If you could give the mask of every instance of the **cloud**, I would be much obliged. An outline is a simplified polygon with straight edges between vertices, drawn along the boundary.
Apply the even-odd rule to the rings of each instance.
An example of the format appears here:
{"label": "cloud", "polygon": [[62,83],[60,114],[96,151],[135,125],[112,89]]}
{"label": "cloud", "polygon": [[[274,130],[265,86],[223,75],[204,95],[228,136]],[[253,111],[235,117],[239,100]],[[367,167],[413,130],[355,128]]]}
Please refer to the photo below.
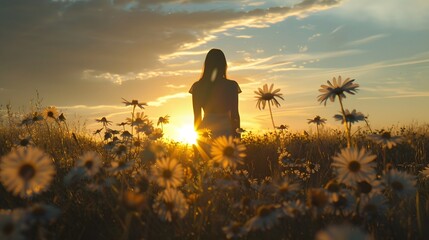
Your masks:
{"label": "cloud", "polygon": [[387,37],[389,35],[383,34],[377,34],[375,35],[369,36],[364,38],[352,41],[346,44],[346,46],[354,46],[366,44],[377,40],[383,38]]}
{"label": "cloud", "polygon": [[312,41],[315,40],[315,39],[320,37],[322,35],[319,33],[315,33],[317,34],[314,34],[308,38],[308,41]]}
{"label": "cloud", "polygon": [[330,34],[333,34],[341,30],[344,26],[345,25],[341,25],[337,27],[333,30],[332,30]]}
{"label": "cloud", "polygon": [[248,39],[253,38],[253,36],[247,35],[239,35],[234,37],[237,37],[235,38]]}
{"label": "cloud", "polygon": [[425,0],[414,0],[410,1],[396,0],[379,0],[375,1],[371,0],[362,0],[358,1],[346,1],[339,7],[338,11],[333,12],[333,14],[338,14],[345,18],[350,18],[361,21],[374,21],[377,23],[394,28],[411,29],[428,29],[429,15],[429,1]]}
{"label": "cloud", "polygon": [[167,85],[166,86],[166,87],[176,89],[184,88],[187,86],[182,84],[183,85],[179,85],[169,84]]}
{"label": "cloud", "polygon": [[308,47],[305,45],[303,46],[298,46],[299,50],[300,53],[307,52],[308,51]]}
{"label": "cloud", "polygon": [[184,98],[189,97],[192,95],[187,92],[180,92],[171,95],[167,95],[165,96],[159,97],[154,101],[152,101],[148,102],[148,105],[151,106],[160,106],[169,101],[175,99],[180,98]]}

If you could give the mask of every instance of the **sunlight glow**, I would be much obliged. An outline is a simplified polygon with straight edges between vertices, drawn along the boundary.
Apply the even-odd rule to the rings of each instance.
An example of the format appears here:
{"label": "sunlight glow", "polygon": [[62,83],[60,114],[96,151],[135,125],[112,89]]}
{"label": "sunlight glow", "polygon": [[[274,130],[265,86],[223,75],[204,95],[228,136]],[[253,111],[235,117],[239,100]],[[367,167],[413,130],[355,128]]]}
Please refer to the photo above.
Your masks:
{"label": "sunlight glow", "polygon": [[184,143],[189,144],[196,144],[197,142],[198,135],[197,132],[194,131],[194,127],[191,125],[185,125],[178,129],[178,140]]}

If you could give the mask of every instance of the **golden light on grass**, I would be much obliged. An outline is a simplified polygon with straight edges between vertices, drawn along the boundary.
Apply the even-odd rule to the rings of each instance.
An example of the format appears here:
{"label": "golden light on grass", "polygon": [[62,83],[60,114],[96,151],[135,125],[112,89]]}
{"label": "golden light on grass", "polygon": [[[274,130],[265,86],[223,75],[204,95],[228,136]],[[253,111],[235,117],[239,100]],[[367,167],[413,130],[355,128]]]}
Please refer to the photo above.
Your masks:
{"label": "golden light on grass", "polygon": [[187,144],[196,144],[197,142],[198,137],[198,133],[195,131],[193,126],[191,125],[185,125],[177,129],[177,136],[173,136],[181,142]]}

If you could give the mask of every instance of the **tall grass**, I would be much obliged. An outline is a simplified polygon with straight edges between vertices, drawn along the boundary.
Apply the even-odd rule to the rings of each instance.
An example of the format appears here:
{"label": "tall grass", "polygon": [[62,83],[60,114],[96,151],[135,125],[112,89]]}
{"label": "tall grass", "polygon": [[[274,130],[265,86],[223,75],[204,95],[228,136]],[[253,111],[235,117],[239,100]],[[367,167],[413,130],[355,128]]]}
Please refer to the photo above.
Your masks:
{"label": "tall grass", "polygon": [[[148,119],[136,124],[134,109],[128,126],[114,131],[115,123],[100,122],[100,131],[96,134],[80,131],[69,127],[66,120],[61,121],[44,118],[27,124],[22,120],[30,115],[14,113],[9,109],[5,109],[0,128],[0,155],[4,157],[22,144],[24,139],[29,139],[29,144],[41,149],[52,157],[57,173],[47,192],[23,198],[15,196],[0,185],[0,208],[4,210],[0,216],[0,222],[8,215],[21,216],[16,212],[26,212],[37,203],[43,203],[60,210],[60,215],[50,217],[48,221],[32,221],[29,217],[12,223],[27,225],[20,233],[27,239],[214,239],[234,238],[255,239],[311,239],[329,226],[348,223],[365,233],[378,239],[428,239],[429,233],[425,226],[429,225],[429,180],[420,173],[429,162],[427,151],[429,144],[429,125],[425,124],[391,127],[389,131],[404,138],[403,142],[393,149],[386,149],[367,138],[368,131],[359,130],[349,137],[351,144],[363,147],[377,156],[377,174],[380,179],[386,174],[382,160],[387,159],[389,167],[411,174],[417,179],[416,190],[417,195],[397,196],[384,186],[381,194],[387,199],[383,204],[384,210],[375,215],[368,216],[359,211],[362,198],[353,187],[339,183],[341,194],[350,194],[354,203],[350,210],[337,212],[330,211],[335,204],[329,189],[329,184],[336,181],[336,173],[331,165],[333,157],[346,147],[348,135],[339,130],[323,128],[318,135],[296,133],[286,130],[257,134],[250,132],[244,133],[240,142],[246,146],[245,162],[236,169],[214,167],[208,159],[203,159],[194,146],[174,141],[166,141]],[[153,178],[151,171],[157,160],[166,157],[174,159],[183,167],[183,183],[177,188],[186,198],[186,215],[181,216],[175,211],[179,206],[166,205],[164,210],[172,212],[171,221],[165,219],[155,206],[159,195],[165,191]],[[103,166],[95,176],[89,176],[77,171],[76,161],[87,151],[96,151],[101,157]],[[277,187],[284,180],[300,185],[296,191],[281,195]],[[328,198],[326,204],[317,207],[317,191],[326,193]],[[125,132],[134,133],[130,138]]]}

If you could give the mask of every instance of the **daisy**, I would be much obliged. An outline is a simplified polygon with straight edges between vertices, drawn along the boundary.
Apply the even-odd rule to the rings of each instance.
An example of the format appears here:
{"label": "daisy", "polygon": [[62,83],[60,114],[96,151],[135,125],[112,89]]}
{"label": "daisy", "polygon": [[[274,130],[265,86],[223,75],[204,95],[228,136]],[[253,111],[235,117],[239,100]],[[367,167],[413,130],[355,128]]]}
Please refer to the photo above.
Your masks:
{"label": "daisy", "polygon": [[257,102],[256,106],[261,110],[261,106],[262,104],[262,109],[265,109],[268,101],[268,105],[272,122],[273,126],[273,128],[276,128],[274,123],[271,106],[274,106],[279,107],[280,105],[277,99],[275,98],[279,98],[283,100],[285,99],[281,96],[280,89],[273,90],[274,85],[272,83],[269,89],[267,84],[263,85],[263,89],[259,88],[258,87],[258,91],[255,91],[256,94]]}
{"label": "daisy", "polygon": [[0,213],[0,239],[4,239],[23,240],[27,239],[22,233],[23,230],[25,230],[25,226],[21,220],[16,218],[13,213],[2,213],[4,212]]}
{"label": "daisy", "polygon": [[403,138],[400,136],[391,136],[391,133],[386,131],[385,131],[380,134],[372,134],[367,137],[369,138],[375,142],[375,143],[380,144],[384,147],[386,147],[389,149],[390,149],[403,141]]}
{"label": "daisy", "polygon": [[420,172],[424,177],[429,178],[429,165],[428,165]]}
{"label": "daisy", "polygon": [[327,204],[329,199],[328,196],[327,192],[323,189],[319,188],[312,188],[308,190],[307,195],[307,206],[314,209],[319,210],[320,210],[324,209]]}
{"label": "daisy", "polygon": [[278,182],[274,182],[273,184],[270,184],[273,195],[279,196],[285,198],[295,195],[300,189],[301,188],[299,183],[295,183],[291,181],[287,178],[283,178],[282,180]]}
{"label": "daisy", "polygon": [[225,136],[221,136],[215,139],[214,139],[213,143],[211,147],[211,154],[213,157],[211,160],[212,163],[216,163],[225,168],[229,166],[235,168],[237,164],[243,164],[243,159],[246,155],[244,151],[246,150],[245,146],[238,141],[240,140],[235,139],[231,136],[227,137]]}
{"label": "daisy", "polygon": [[145,207],[147,203],[147,199],[145,195],[141,193],[127,190],[129,191],[127,191],[124,192],[122,200],[126,208],[132,211],[139,211],[143,209]]}
{"label": "daisy", "polygon": [[170,117],[171,116],[167,115],[163,117],[159,117],[157,124],[157,126],[161,125],[161,128],[162,130],[164,125],[169,123],[169,119]]}
{"label": "daisy", "polygon": [[339,181],[351,186],[353,186],[358,182],[364,180],[370,181],[375,175],[375,162],[372,161],[376,158],[376,155],[372,155],[366,152],[363,147],[360,151],[354,148],[346,148],[342,149],[340,153],[333,157],[334,162],[332,164],[336,169],[337,174],[337,178]]}
{"label": "daisy", "polygon": [[372,194],[367,198],[362,198],[360,203],[359,206],[359,214],[368,218],[374,218],[380,216],[381,216],[386,212],[388,208],[387,204],[387,200],[385,196],[381,194]]}
{"label": "daisy", "polygon": [[244,226],[247,231],[258,231],[256,230],[265,231],[270,229],[274,226],[279,222],[279,219],[282,215],[282,209],[280,209],[278,205],[268,204],[270,205],[263,205],[258,208],[257,211],[256,215],[247,221]]}
{"label": "daisy", "polygon": [[243,228],[243,224],[242,224],[238,222],[234,221],[235,222],[231,222],[228,226],[223,227],[222,229],[225,234],[227,239],[237,239],[243,237],[245,234],[245,229]]}
{"label": "daisy", "polygon": [[287,216],[293,218],[298,217],[296,216],[301,216],[305,214],[306,208],[305,204],[299,200],[295,200],[297,201],[293,201],[283,202],[283,213]]}
{"label": "daisy", "polygon": [[148,116],[146,115],[142,112],[135,114],[134,118],[128,118],[126,119],[128,124],[130,124],[132,126],[140,126],[146,124],[149,120],[148,121]]}
{"label": "daisy", "polygon": [[[360,112],[357,112],[354,108],[351,113],[348,109],[345,109],[345,118],[347,123],[351,123],[352,124],[360,121],[364,121],[365,120],[365,116]],[[341,121],[341,123],[344,123],[344,118],[343,114],[337,114],[333,116],[337,121]]]}
{"label": "daisy", "polygon": [[147,103],[141,102],[140,102],[137,100],[135,100],[129,101],[123,98],[122,97],[123,102],[125,105],[126,106],[133,106],[135,109],[135,107],[139,107],[140,109],[144,109],[144,106],[147,106]]}
{"label": "daisy", "polygon": [[44,119],[42,114],[38,112],[34,112],[32,115],[31,121],[33,122],[31,123],[35,123],[40,121]]}
{"label": "daisy", "polygon": [[281,93],[279,93],[281,89],[277,89],[273,91],[274,84],[271,84],[270,88],[268,90],[268,85],[264,84],[263,88],[258,88],[258,91],[254,91],[254,92],[257,96],[256,95],[257,100],[257,104],[256,104],[259,109],[261,109],[261,105],[262,105],[262,109],[265,109],[266,104],[270,105],[274,106],[279,107],[280,105],[277,99],[276,100],[277,97],[283,100],[284,100]]}
{"label": "daisy", "polygon": [[181,219],[187,214],[189,207],[186,201],[186,199],[182,192],[173,188],[168,188],[158,194],[153,205],[154,210],[163,221],[171,222],[175,216]]}
{"label": "daisy", "polygon": [[134,161],[133,161],[116,160],[111,162],[111,168],[108,169],[111,173],[116,174],[123,171],[129,170],[133,167]]}
{"label": "daisy", "polygon": [[181,185],[183,180],[183,168],[181,164],[177,160],[172,158],[167,157],[163,158],[157,160],[155,164],[151,169],[152,177],[160,187],[173,188],[177,187]]}
{"label": "daisy", "polygon": [[121,135],[122,138],[127,140],[132,139],[133,135],[128,131],[126,131],[126,130],[122,132]]}
{"label": "daisy", "polygon": [[386,187],[388,189],[394,193],[399,197],[409,197],[413,195],[415,193],[416,189],[415,187],[416,183],[415,177],[405,172],[402,172],[395,169],[390,169],[384,176],[383,180]]}
{"label": "daisy", "polygon": [[88,176],[94,176],[99,172],[100,168],[102,165],[100,154],[94,151],[89,151],[85,153],[76,161],[76,166],[80,168],[83,168]]}
{"label": "daisy", "polygon": [[312,124],[311,123],[318,125],[317,126],[321,125],[323,126],[326,122],[327,119],[323,118],[321,118],[321,117],[317,115],[317,116],[312,119],[306,119],[308,120],[308,124]]}
{"label": "daisy", "polygon": [[359,228],[348,224],[344,224],[340,225],[332,225],[325,229],[318,232],[317,233],[315,237],[316,240],[339,240],[337,239],[346,240],[370,240],[374,238],[370,236],[370,235],[364,232]]}
{"label": "daisy", "polygon": [[154,141],[158,139],[163,137],[164,134],[162,129],[160,128],[154,128],[154,129],[150,135],[148,136],[150,140]]}
{"label": "daisy", "polygon": [[57,108],[53,106],[48,106],[50,107],[45,108],[43,112],[43,116],[45,120],[51,120],[56,121],[59,115]]}
{"label": "daisy", "polygon": [[39,223],[49,223],[54,221],[57,219],[61,212],[58,208],[51,205],[37,203],[27,209],[27,218],[30,223],[38,222]]}
{"label": "daisy", "polygon": [[22,147],[32,146],[33,144],[32,138],[31,136],[23,137],[25,136],[20,136],[19,140],[16,144],[17,146]]}
{"label": "daisy", "polygon": [[384,187],[380,181],[374,178],[369,181],[364,180],[362,181],[357,182],[356,187],[356,189],[357,193],[361,194],[362,197],[362,195],[367,196],[375,194],[380,194],[383,192],[384,188]]}
{"label": "daisy", "polygon": [[327,212],[336,215],[350,215],[354,210],[356,205],[356,201],[352,194],[348,190],[344,190],[340,192],[341,193],[331,195],[330,200],[329,198],[329,203],[326,208]]}
{"label": "daisy", "polygon": [[19,195],[21,197],[28,197],[41,192],[47,189],[54,176],[56,171],[51,158],[41,150],[35,147],[30,146],[26,148],[19,147],[15,149],[7,155],[3,157],[0,163],[0,179],[4,186],[15,195]]}
{"label": "daisy", "polygon": [[322,94],[318,96],[318,100],[321,104],[322,103],[324,102],[325,106],[328,99],[333,103],[337,95],[339,99],[346,98],[346,95],[343,93],[348,93],[354,95],[356,91],[357,93],[357,87],[358,89],[359,85],[354,83],[354,79],[346,78],[343,83],[340,75],[337,80],[334,76],[332,84],[329,80],[327,81],[328,85],[321,85],[321,89],[318,91],[322,93]]}
{"label": "daisy", "polygon": [[105,127],[109,125],[111,125],[112,121],[108,121],[106,117],[102,117],[101,119],[96,119],[95,121],[103,124],[103,127]]}

